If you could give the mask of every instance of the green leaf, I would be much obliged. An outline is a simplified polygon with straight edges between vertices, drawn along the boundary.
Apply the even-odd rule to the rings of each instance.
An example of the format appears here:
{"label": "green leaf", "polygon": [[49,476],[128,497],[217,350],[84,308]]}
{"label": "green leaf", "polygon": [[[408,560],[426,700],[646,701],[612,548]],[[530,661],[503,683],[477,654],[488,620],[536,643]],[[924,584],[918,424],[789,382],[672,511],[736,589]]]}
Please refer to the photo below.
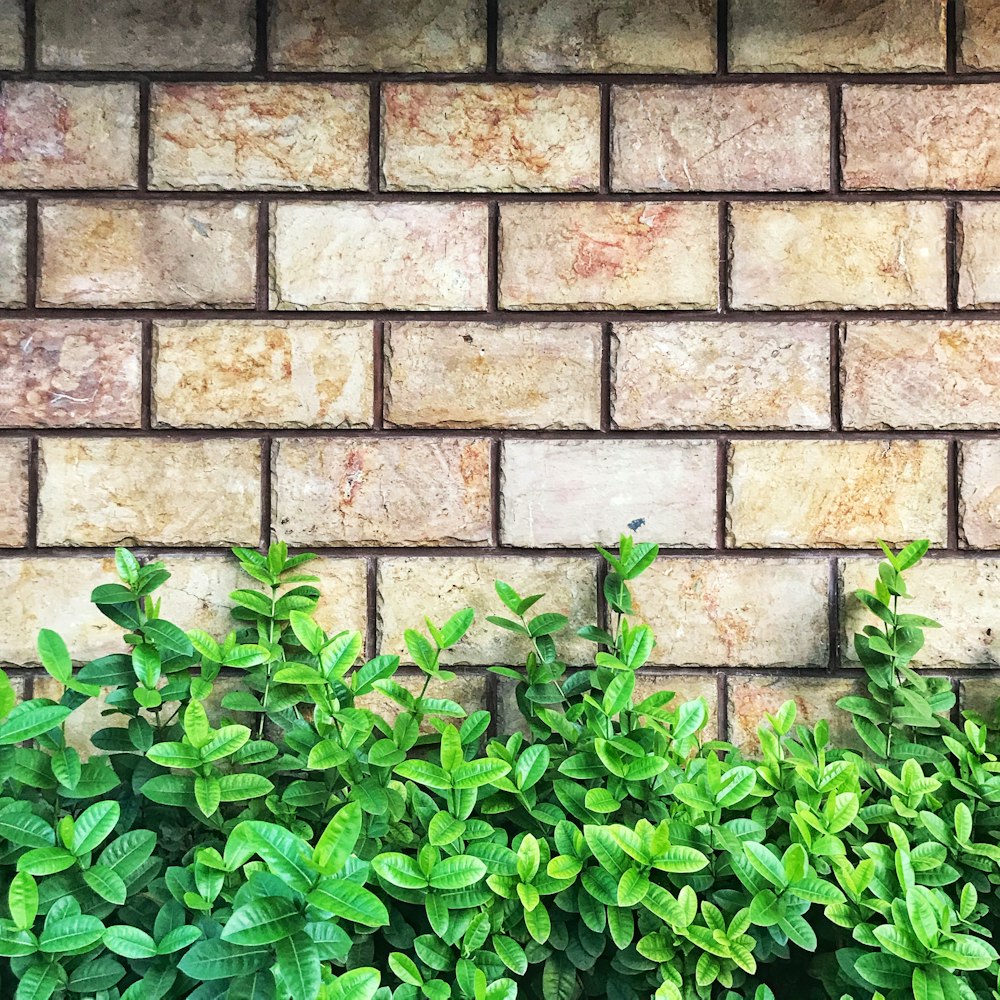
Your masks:
{"label": "green leaf", "polygon": [[179,961],[178,969],[196,982],[220,980],[249,975],[272,964],[274,960],[272,949],[268,947],[247,948],[231,943],[220,938],[212,938],[197,942]]}
{"label": "green leaf", "polygon": [[238,945],[251,947],[274,943],[295,934],[305,926],[305,918],[293,901],[284,897],[271,896],[255,900],[236,909],[223,928],[221,935],[222,939]]}
{"label": "green leaf", "polygon": [[528,967],[528,962],[523,948],[514,939],[504,935],[494,934],[492,938],[493,949],[504,965],[518,976],[523,976]]}
{"label": "green leaf", "polygon": [[305,932],[300,932],[292,936],[283,938],[275,942],[275,950],[278,971],[284,984],[284,989],[294,998],[310,998],[318,995],[321,982],[321,967],[316,944]]}
{"label": "green leaf", "polygon": [[314,858],[318,866],[330,875],[341,869],[355,848],[362,829],[362,818],[361,807],[356,803],[350,803],[339,810],[330,820],[319,839],[314,850]]}
{"label": "green leaf", "polygon": [[333,915],[370,927],[386,926],[389,922],[389,917],[385,906],[373,892],[345,878],[339,879],[330,877],[321,879],[318,885],[307,897],[309,902]]}
{"label": "green leaf", "polygon": [[194,655],[194,647],[189,637],[178,627],[167,621],[159,619],[154,619],[146,623],[142,629],[145,638],[156,646],[165,659],[175,656],[190,657]]}
{"label": "green leaf", "polygon": [[125,968],[107,954],[102,957],[83,962],[75,968],[69,977],[67,989],[72,993],[93,995],[112,988],[125,976]]}
{"label": "green leaf", "polygon": [[409,629],[404,632],[404,642],[413,662],[426,673],[433,673],[436,669],[436,652],[424,635],[414,629]]}
{"label": "green leaf", "polygon": [[452,773],[453,788],[458,789],[465,789],[476,788],[487,785],[508,774],[510,770],[510,765],[503,761],[490,759],[479,759],[459,765]]}
{"label": "green leaf", "polygon": [[332,983],[327,986],[326,995],[326,1000],[372,1000],[378,990],[380,982],[380,974],[376,969],[366,967],[349,971],[335,978]]}
{"label": "green leaf", "polygon": [[38,912],[39,898],[37,884],[34,878],[26,872],[18,872],[13,876],[8,893],[8,904],[12,918],[16,927],[22,930],[29,930],[33,925]]}
{"label": "green leaf", "polygon": [[51,759],[51,765],[53,774],[60,784],[71,791],[76,788],[82,775],[82,764],[78,753],[72,746],[67,746],[53,753]]}
{"label": "green leaf", "polygon": [[401,777],[435,789],[444,790],[452,788],[452,778],[443,768],[430,762],[418,759],[406,760],[395,768],[395,773]]}
{"label": "green leaf", "polygon": [[779,889],[784,889],[788,882],[782,863],[768,848],[761,844],[750,842],[743,845],[744,852],[751,865],[766,879]]}
{"label": "green leaf", "polygon": [[76,819],[71,848],[74,853],[79,856],[94,850],[108,837],[119,821],[121,809],[118,803],[113,801],[98,802],[88,808]]}
{"label": "green leaf", "polygon": [[85,881],[95,893],[105,900],[116,905],[121,905],[125,903],[128,895],[127,887],[121,877],[112,869],[104,865],[99,864],[84,870],[83,875]]}
{"label": "green leaf", "polygon": [[526,748],[519,757],[514,770],[514,782],[521,791],[525,791],[535,786],[548,770],[550,761],[550,754],[548,748],[543,744],[536,744]]}
{"label": "green leaf", "polygon": [[123,957],[131,959],[149,959],[157,956],[158,948],[152,937],[141,929],[127,925],[120,925],[107,928],[104,935],[104,944],[111,951]]}
{"label": "green leaf", "polygon": [[554,613],[545,613],[535,617],[528,622],[529,635],[533,638],[554,634],[566,627],[568,619],[565,615]]}
{"label": "green leaf", "polygon": [[237,802],[267,795],[274,789],[273,783],[261,775],[249,773],[234,774],[224,775],[218,779],[219,791],[220,802]]}
{"label": "green leaf", "polygon": [[57,705],[47,699],[31,699],[16,706],[4,722],[0,724],[0,745],[11,745],[32,739],[60,725],[71,714],[71,708],[61,705]]}
{"label": "green leaf", "polygon": [[105,930],[103,923],[97,917],[78,914],[58,919],[49,917],[39,938],[39,948],[43,953],[56,954],[84,951],[102,940]]}
{"label": "green leaf", "polygon": [[305,649],[312,655],[318,655],[326,642],[326,634],[313,619],[310,614],[297,610],[292,610],[289,615],[289,622],[296,637]]}
{"label": "green leaf", "polygon": [[146,757],[154,763],[164,767],[173,768],[193,769],[201,766],[202,762],[201,756],[195,747],[181,742],[165,742],[153,745],[147,752]]}
{"label": "green leaf", "polygon": [[455,890],[468,887],[483,879],[487,871],[486,865],[480,859],[470,856],[456,856],[441,860],[435,864],[431,870],[429,881],[431,888],[446,890]]}
{"label": "green leaf", "polygon": [[577,981],[576,970],[562,954],[556,953],[548,958],[543,968],[542,977],[542,990],[543,1000],[573,1000],[577,993]]}
{"label": "green leaf", "polygon": [[196,803],[202,814],[208,817],[214,815],[218,808],[221,801],[221,785],[219,779],[213,775],[208,777],[196,776],[194,780],[194,791]]}
{"label": "green leaf", "polygon": [[466,635],[474,620],[474,610],[470,608],[465,608],[454,614],[441,628],[441,646],[446,649],[453,647]]}
{"label": "green leaf", "polygon": [[54,874],[65,870],[76,864],[76,857],[71,851],[58,847],[47,847],[29,850],[19,857],[17,863],[17,869],[38,877]]}
{"label": "green leaf", "polygon": [[388,852],[379,855],[372,859],[372,867],[381,878],[393,885],[406,889],[421,889],[428,886],[428,880],[414,859],[400,853]]}
{"label": "green leaf", "polygon": [[59,964],[51,963],[29,966],[19,980],[17,989],[14,995],[14,1000],[49,1000],[55,991],[65,980],[65,972]]}
{"label": "green leaf", "polygon": [[217,730],[210,741],[199,750],[203,762],[213,762],[233,754],[249,740],[251,732],[248,727],[240,725],[224,726]]}
{"label": "green leaf", "polygon": [[52,677],[61,683],[66,684],[72,676],[72,661],[67,647],[61,636],[56,632],[43,628],[39,633],[37,645],[41,664]]}

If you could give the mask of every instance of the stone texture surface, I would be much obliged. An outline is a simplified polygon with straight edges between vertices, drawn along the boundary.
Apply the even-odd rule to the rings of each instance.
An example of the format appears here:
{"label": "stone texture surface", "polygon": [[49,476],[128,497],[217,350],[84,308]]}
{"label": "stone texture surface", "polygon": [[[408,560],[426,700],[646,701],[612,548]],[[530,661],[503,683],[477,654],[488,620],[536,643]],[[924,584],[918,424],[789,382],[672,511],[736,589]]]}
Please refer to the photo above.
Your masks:
{"label": "stone texture surface", "polygon": [[655,669],[644,668],[636,673],[636,681],[632,699],[635,705],[656,692],[667,690],[675,693],[675,699],[668,705],[674,707],[682,703],[703,697],[709,706],[709,715],[706,727],[702,732],[702,741],[717,739],[722,735],[719,731],[718,706],[718,677],[713,673],[703,671],[696,673],[660,672]]}
{"label": "stone texture surface", "polygon": [[846,86],[843,90],[843,185],[851,189],[995,189],[1000,187],[1000,165],[995,160],[997,132],[1000,128],[1000,85],[993,84],[919,86],[907,85]]}
{"label": "stone texture surface", "polygon": [[276,0],[271,17],[269,47],[271,68],[282,70],[465,72],[485,69],[486,60],[486,7],[475,0],[418,0],[405,4],[386,3],[381,0]]}
{"label": "stone texture surface", "polygon": [[841,401],[844,427],[860,429],[903,428],[926,429],[1000,427],[1000,324],[987,322],[949,321],[921,322],[850,322],[841,339]]}
{"label": "stone texture surface", "polygon": [[827,560],[715,558],[661,558],[632,584],[637,619],[650,623],[658,639],[650,663],[669,666],[772,667],[826,666],[828,659],[828,588],[830,572]]}
{"label": "stone texture surface", "polygon": [[136,188],[138,171],[138,86],[126,83],[97,84],[51,83],[40,81],[8,81],[0,86],[0,188]]}
{"label": "stone texture surface", "polygon": [[503,70],[550,72],[712,72],[715,68],[715,0],[659,0],[653,3],[628,0],[503,0],[500,6],[499,62]]}
{"label": "stone texture surface", "polygon": [[491,539],[490,442],[472,438],[406,438],[346,438],[283,440],[274,444],[273,528],[276,536],[298,545],[392,545],[485,544]]}
{"label": "stone texture surface", "polygon": [[560,191],[596,191],[600,181],[600,94],[597,85],[579,85],[447,83],[443,84],[389,83],[382,86],[382,183],[387,190]]}
{"label": "stone texture surface", "polygon": [[714,308],[718,301],[718,216],[714,203],[557,203],[503,205],[500,215],[500,300],[503,308],[545,309],[600,308]]}
{"label": "stone texture surface", "polygon": [[[456,702],[468,715],[483,708],[487,700],[487,687],[492,677],[482,670],[465,670],[458,673],[454,679],[448,682],[432,680],[427,686],[425,698],[446,699]],[[358,707],[367,708],[392,722],[402,710],[398,704],[377,690],[357,700]],[[427,679],[420,671],[402,669],[393,679],[407,689],[415,697],[419,696]],[[425,734],[432,734],[437,732],[431,720],[425,717],[419,730]],[[461,719],[451,719],[460,725]]]}
{"label": "stone texture surface", "polygon": [[715,533],[716,449],[714,441],[649,441],[635,440],[591,441],[508,439],[503,443],[501,467],[501,536],[504,544],[535,547],[614,544],[630,522],[637,522],[637,536],[669,546],[712,546]]}
{"label": "stone texture surface", "polygon": [[[903,603],[903,610],[936,619],[943,628],[925,630],[926,643],[914,661],[917,665],[948,669],[957,667],[1000,666],[1000,612],[995,597],[1000,581],[1000,561],[982,559],[928,558],[907,572],[907,586],[914,599]],[[843,656],[852,666],[858,664],[853,647],[853,635],[877,619],[853,596],[859,587],[871,591],[878,570],[875,558],[842,560],[840,588]]]}
{"label": "stone texture surface", "polygon": [[632,429],[725,428],[752,429],[778,428],[823,429],[830,427],[829,327],[825,324],[699,323],[676,322],[660,324],[637,323],[615,324],[613,344],[612,413],[617,427]]}
{"label": "stone texture surface", "polygon": [[22,68],[24,64],[24,0],[0,0],[0,70],[17,70]]}
{"label": "stone texture surface", "polygon": [[735,72],[875,72],[944,70],[946,62],[946,0],[766,0],[731,0],[729,10],[729,70]]}
{"label": "stone texture surface", "polygon": [[960,308],[995,308],[1000,305],[1000,262],[996,250],[1000,236],[1000,204],[989,202],[961,204],[959,212],[959,263],[958,304]]}
{"label": "stone texture surface", "polygon": [[464,640],[442,656],[442,663],[475,665],[522,664],[530,648],[526,640],[485,621],[488,615],[511,616],[495,593],[495,580],[507,582],[522,594],[546,594],[530,613],[558,612],[569,616],[570,626],[556,637],[560,659],[572,665],[589,664],[597,647],[574,636],[577,628],[596,622],[596,564],[592,559],[555,558],[542,561],[523,557],[416,557],[380,559],[378,569],[378,605],[377,628],[380,652],[400,655],[409,662],[402,634],[408,628],[424,629],[424,615],[440,626],[450,616],[465,607],[474,607],[477,619]]}
{"label": "stone texture surface", "polygon": [[960,491],[959,504],[960,536],[967,547],[975,548],[1000,549],[1000,439],[979,439],[961,442],[960,451]]}
{"label": "stone texture surface", "polygon": [[600,425],[600,385],[601,329],[595,324],[515,324],[396,322],[385,325],[385,388],[386,418],[392,425],[422,427],[469,427],[492,426],[530,429],[595,428]]}
{"label": "stone texture surface", "polygon": [[962,712],[968,711],[975,712],[989,720],[994,720],[996,716],[998,699],[1000,699],[1000,678],[992,676],[959,680],[959,707]]}
{"label": "stone texture surface", "polygon": [[73,3],[68,0],[37,0],[36,9],[39,65],[45,69],[138,70],[250,70],[254,52],[254,0],[175,0],[167,5],[160,0],[104,0],[90,4]]}
{"label": "stone texture surface", "polygon": [[137,427],[140,423],[141,387],[141,330],[138,321],[66,320],[0,320],[0,426],[14,427],[81,426]]}
{"label": "stone texture surface", "polygon": [[27,440],[9,439],[0,439],[0,494],[3,498],[0,508],[0,548],[22,546],[28,542],[28,464],[29,448]]}
{"label": "stone texture surface", "polygon": [[46,438],[39,442],[39,498],[38,541],[45,546],[71,545],[76,546],[128,544],[177,545],[256,545],[260,528],[260,445],[255,440],[158,440],[154,442],[137,438]]}
{"label": "stone texture surface", "polygon": [[959,68],[971,71],[980,70],[994,70],[1000,67],[1000,10],[993,0],[958,0],[957,5],[959,32],[959,47],[958,60]]}
{"label": "stone texture surface", "polygon": [[896,545],[927,536],[933,545],[945,544],[947,536],[947,442],[942,440],[825,441],[824,440],[737,440],[730,445],[727,517],[728,544],[738,547],[873,547],[878,537]]}
{"label": "stone texture surface", "polygon": [[271,233],[271,307],[279,309],[485,309],[487,302],[487,248],[488,210],[485,204],[387,204],[347,203],[324,205],[285,203],[272,208]]}
{"label": "stone texture surface", "polygon": [[39,210],[40,267],[39,300],[42,305],[78,307],[195,307],[199,306],[244,307],[254,304],[257,205],[214,202],[55,201],[42,203]]}
{"label": "stone texture surface", "polygon": [[25,306],[27,293],[25,276],[27,253],[26,243],[27,229],[27,210],[24,202],[0,201],[0,308]]}
{"label": "stone texture surface", "polygon": [[829,96],[826,86],[790,84],[738,85],[696,87],[676,85],[615,87],[612,92],[612,137],[611,170],[612,188],[624,191],[714,191],[823,190],[829,185]]}
{"label": "stone texture surface", "polygon": [[151,106],[150,187],[165,189],[230,190],[275,189],[309,190],[366,189],[368,181],[369,92],[364,84],[252,83],[248,84],[169,84],[153,87]]}
{"label": "stone texture surface", "polygon": [[370,322],[272,321],[211,320],[207,321],[158,321],[154,326],[153,357],[153,393],[154,419],[157,426],[252,427],[355,427],[371,425],[373,408],[372,326]]}
{"label": "stone texture surface", "polygon": [[732,305],[737,308],[783,309],[788,308],[942,308],[946,305],[945,205],[928,202],[858,204],[816,203],[774,204],[742,203],[731,206]]}

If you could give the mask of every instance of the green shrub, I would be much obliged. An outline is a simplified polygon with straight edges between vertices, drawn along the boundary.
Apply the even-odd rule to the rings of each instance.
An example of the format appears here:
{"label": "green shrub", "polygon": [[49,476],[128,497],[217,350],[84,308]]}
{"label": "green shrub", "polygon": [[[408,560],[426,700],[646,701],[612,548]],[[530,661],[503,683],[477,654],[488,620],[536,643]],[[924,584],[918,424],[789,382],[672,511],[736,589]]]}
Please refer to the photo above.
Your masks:
{"label": "green shrub", "polygon": [[[932,622],[897,610],[906,593],[903,573],[923,556],[926,542],[886,555],[873,591],[858,594],[879,620],[855,640],[868,680],[868,696],[843,699],[869,754],[830,746],[828,724],[796,728],[792,702],[760,727],[761,760],[749,760],[727,743],[702,739],[709,708],[700,700],[678,705],[668,691],[634,704],[635,673],[651,656],[655,636],[633,619],[628,584],[656,559],[656,547],[623,537],[618,554],[603,551],[611,628],[588,625],[578,633],[595,644],[594,669],[568,672],[556,644],[568,621],[498,581],[504,615],[490,620],[524,639],[524,669],[494,668],[515,689],[526,732],[489,739],[490,716],[427,693],[429,683],[453,678],[439,661],[469,630],[471,609],[403,638],[425,681],[418,695],[394,679],[400,660],[384,655],[359,665],[363,641],[357,632],[324,633],[312,616],[319,593],[302,569],[311,556],[233,550],[255,585],[232,593],[237,629],[222,640],[169,623],[152,594],[169,576],[160,563],[141,564],[125,549],[116,554],[121,582],[97,587],[91,600],[125,632],[123,650],[73,670],[69,651],[55,632],[41,632],[38,652],[47,671],[67,689],[60,702],[16,699],[5,675],[0,686],[0,877],[9,915],[0,921],[4,998],[300,1000],[417,1000],[605,997],[614,1000],[873,999],[964,1000],[997,997],[998,957],[990,941],[1000,928],[1000,772],[997,725],[969,714],[961,728],[948,719],[955,699],[946,680],[919,677],[909,666]],[[72,712],[100,695],[111,725],[92,735],[94,752],[83,760],[64,734]],[[391,719],[364,707],[374,691],[400,709]],[[222,671],[241,676],[239,688],[216,700]]]}

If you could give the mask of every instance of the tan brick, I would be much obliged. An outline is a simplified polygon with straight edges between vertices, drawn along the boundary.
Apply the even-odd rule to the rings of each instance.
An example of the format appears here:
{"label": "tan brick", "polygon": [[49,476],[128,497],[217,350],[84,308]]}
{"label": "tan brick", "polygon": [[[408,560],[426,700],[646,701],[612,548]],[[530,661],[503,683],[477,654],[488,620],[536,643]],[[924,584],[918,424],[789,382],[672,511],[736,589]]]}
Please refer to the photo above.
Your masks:
{"label": "tan brick", "polygon": [[[459,672],[452,681],[444,682],[435,679],[429,682],[424,693],[424,687],[427,676],[415,670],[402,670],[393,679],[417,698],[423,691],[426,698],[451,700],[464,709],[466,716],[486,708],[488,673],[478,670],[467,670]],[[378,714],[391,723],[402,710],[397,703],[376,689],[356,702],[359,707],[366,708]],[[430,718],[425,718],[419,730],[426,735],[438,732]],[[448,717],[444,720],[460,726],[461,718]]]}
{"label": "tan brick", "polygon": [[910,428],[927,430],[963,427],[1000,426],[1000,325],[995,323],[958,321],[914,322],[887,321],[849,324],[842,338],[842,376],[841,395],[844,426],[859,429]]}
{"label": "tan brick", "polygon": [[716,66],[715,49],[715,0],[659,0],[653,4],[644,0],[524,0],[502,0],[500,20],[499,60],[502,69],[513,71],[570,72],[713,72]]}
{"label": "tan brick", "polygon": [[700,698],[704,698],[708,705],[709,713],[707,724],[701,735],[702,742],[720,738],[718,711],[718,682],[716,674],[705,672],[692,674],[671,672],[665,673],[652,669],[643,668],[636,673],[636,680],[632,701],[636,704],[655,693],[662,691],[673,691],[676,697],[668,704],[667,708],[675,708],[680,704]]}
{"label": "tan brick", "polygon": [[502,457],[501,535],[504,544],[536,547],[614,544],[630,522],[639,521],[639,536],[670,546],[712,546],[715,528],[716,443],[703,441],[647,441],[637,440],[561,441],[505,440]]}
{"label": "tan brick", "polygon": [[10,202],[0,201],[0,308],[25,306],[27,293],[25,276],[27,256],[26,236],[27,232],[27,210],[24,202]]}
{"label": "tan brick", "polygon": [[167,321],[154,324],[153,390],[154,416],[156,426],[259,427],[355,427],[371,425],[373,400],[372,326],[370,322],[343,323],[316,321],[211,321]]}
{"label": "tan brick", "polygon": [[365,84],[172,84],[153,87],[151,109],[150,187],[164,189],[226,190],[279,189],[306,190],[367,189],[368,180],[369,93]]}
{"label": "tan brick", "polygon": [[959,51],[958,56],[959,70],[994,70],[1000,67],[1000,10],[992,0],[958,0]]}
{"label": "tan brick", "polygon": [[592,203],[504,204],[500,218],[500,297],[502,308],[547,309],[600,308],[710,308],[718,305],[718,251],[717,208],[714,204]]}
{"label": "tan brick", "polygon": [[960,533],[964,545],[973,548],[1000,548],[1000,439],[980,439],[962,442],[960,450],[960,496],[959,501]]}
{"label": "tan brick", "polygon": [[271,307],[278,309],[484,309],[487,304],[487,206],[479,204],[346,203],[326,205],[287,203],[272,208],[271,241]]}
{"label": "tan brick", "polygon": [[826,560],[714,558],[661,558],[632,584],[636,617],[650,624],[658,639],[650,663],[673,666],[724,666],[777,667],[824,666],[828,663],[828,595],[829,567]]}
{"label": "tan brick", "polygon": [[729,11],[729,70],[735,72],[817,72],[832,71],[859,72],[945,70],[946,61],[946,0],[838,0],[837,4],[822,0],[731,0]]}
{"label": "tan brick", "polygon": [[591,191],[599,188],[600,160],[600,95],[597,86],[526,84],[389,84],[382,87],[382,180],[387,190],[558,191]]}
{"label": "tan brick", "polygon": [[597,428],[600,423],[600,383],[601,329],[595,325],[569,324],[532,324],[436,323],[396,322],[386,325],[385,355],[386,361],[385,393],[387,421],[398,426],[557,428]]}
{"label": "tan brick", "polygon": [[8,81],[0,85],[0,188],[136,188],[138,175],[138,87],[133,84],[88,84]]}
{"label": "tan brick", "polygon": [[740,203],[731,207],[732,303],[735,308],[789,309],[793,308],[944,308],[946,303],[945,206],[941,203],[907,202],[862,204],[812,203],[778,204]]}
{"label": "tan brick", "polygon": [[830,427],[829,327],[821,324],[701,323],[615,324],[613,345],[612,412],[617,427],[636,429],[716,428],[762,429],[771,428],[822,429]]}
{"label": "tan brick", "polygon": [[486,60],[486,7],[475,0],[425,0],[401,5],[370,0],[277,0],[270,21],[270,64],[273,69],[285,70],[465,72],[485,69]]}
{"label": "tan brick", "polygon": [[260,526],[260,446],[253,440],[153,441],[133,438],[43,439],[39,446],[39,545],[109,545],[114,544],[207,545],[256,544]]}
{"label": "tan brick", "polygon": [[490,540],[490,446],[487,440],[467,438],[353,438],[286,440],[274,443],[273,527],[276,535],[294,544],[339,546],[362,545],[397,545],[485,544]]}
{"label": "tan brick", "polygon": [[611,165],[612,188],[625,191],[823,190],[829,185],[829,98],[826,86],[777,84],[700,86],[666,85],[615,87],[612,91],[613,123]]}
{"label": "tan brick", "polygon": [[0,70],[20,70],[24,64],[24,0],[0,0]]}
{"label": "tan brick", "polygon": [[934,545],[944,544],[947,537],[947,443],[942,440],[912,441],[832,441],[800,440],[744,440],[730,444],[727,520],[728,545],[753,548],[846,547],[872,547],[879,537],[891,543],[903,543],[919,537],[929,537]]}
{"label": "tan brick", "polygon": [[138,321],[0,319],[0,426],[90,426],[139,427],[141,415],[141,330]]}
{"label": "tan brick", "polygon": [[[923,615],[938,621],[943,628],[925,630],[926,644],[914,660],[915,664],[935,668],[950,668],[1000,665],[1000,613],[995,597],[1000,580],[1000,563],[994,560],[942,558],[927,558],[906,573],[907,586],[914,599],[900,602],[900,611]],[[842,640],[845,661],[857,666],[852,637],[866,625],[878,623],[877,619],[853,596],[858,588],[872,590],[877,573],[877,559],[848,559],[841,562]]]}
{"label": "tan brick", "polygon": [[249,204],[213,202],[59,201],[40,205],[40,304],[51,306],[195,307],[199,306],[242,307],[254,305],[255,293],[257,206]]}
{"label": "tan brick", "polygon": [[66,0],[36,0],[39,65],[47,69],[136,70],[250,70],[254,53],[254,0],[175,0],[167,5],[160,0],[105,0],[92,4],[71,3]]}
{"label": "tan brick", "polygon": [[0,494],[3,498],[0,508],[0,548],[22,546],[28,542],[28,462],[29,451],[28,442],[15,439],[0,439]]}
{"label": "tan brick", "polygon": [[964,308],[994,308],[1000,305],[1000,264],[997,257],[996,248],[1000,234],[1000,205],[989,202],[963,203],[959,210],[959,263],[958,306]]}
{"label": "tan brick", "polygon": [[997,719],[998,700],[1000,696],[1000,678],[993,676],[964,680],[959,681],[959,705],[962,712],[974,712],[991,721]]}
{"label": "tan brick", "polygon": [[409,663],[402,635],[407,628],[424,629],[425,615],[438,625],[465,606],[475,608],[476,622],[460,645],[442,655],[442,663],[475,665],[522,664],[530,648],[526,640],[485,621],[488,615],[512,616],[495,593],[494,582],[501,579],[523,595],[544,593],[546,597],[536,605],[529,615],[551,612],[566,614],[571,621],[567,629],[556,637],[560,660],[576,666],[591,663],[596,646],[574,636],[577,628],[597,621],[595,564],[591,559],[561,558],[541,560],[519,557],[380,558],[378,572],[378,631],[380,652],[399,654]]}
{"label": "tan brick", "polygon": [[825,720],[829,723],[830,742],[836,747],[861,748],[850,714],[836,707],[840,698],[864,693],[860,681],[829,677],[779,677],[758,675],[729,677],[728,682],[728,738],[750,756],[760,755],[761,749],[757,731],[761,725],[769,726],[764,713],[776,714],[785,701],[794,700],[796,707],[796,724],[813,728],[818,721]]}

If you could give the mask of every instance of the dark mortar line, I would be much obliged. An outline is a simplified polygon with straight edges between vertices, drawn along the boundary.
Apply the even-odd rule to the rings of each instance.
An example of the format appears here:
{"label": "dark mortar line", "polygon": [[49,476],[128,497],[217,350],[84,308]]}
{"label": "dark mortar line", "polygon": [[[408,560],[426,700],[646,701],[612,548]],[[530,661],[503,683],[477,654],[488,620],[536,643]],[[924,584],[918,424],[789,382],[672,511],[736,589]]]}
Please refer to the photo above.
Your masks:
{"label": "dark mortar line", "polygon": [[599,155],[599,194],[608,195],[612,189],[611,168],[612,114],[611,90],[610,85],[601,84],[600,89]]}
{"label": "dark mortar line", "polygon": [[266,76],[268,69],[268,38],[269,16],[269,0],[256,0],[255,7],[255,38],[253,67],[252,71],[253,75],[262,78]]}
{"label": "dark mortar line", "polygon": [[829,188],[831,196],[840,199],[844,194],[841,181],[841,160],[844,137],[842,131],[842,94],[840,86],[831,82],[828,87],[828,91],[830,110],[830,129],[829,133],[830,155],[830,165]]}
{"label": "dark mortar line", "polygon": [[716,485],[715,548],[720,552],[726,549],[727,524],[729,443],[726,436],[721,436],[717,439],[716,448]]}
{"label": "dark mortar line", "polygon": [[[830,325],[830,430],[835,433],[843,433],[842,400],[841,381],[842,377],[841,324],[834,322]],[[843,334],[846,338],[846,329]]]}
{"label": "dark mortar line", "polygon": [[[21,75],[28,76],[34,76],[38,73],[37,66],[37,21],[36,0],[24,0],[24,68]],[[1,80],[4,74],[0,74]]]}
{"label": "dark mortar line", "polygon": [[486,75],[492,77],[498,77],[499,27],[499,0],[486,0],[486,36],[487,54]]}
{"label": "dark mortar line", "polygon": [[501,493],[501,458],[502,442],[499,437],[493,437],[490,442],[490,453],[489,457],[490,465],[489,473],[490,511],[490,534],[493,546],[499,547],[501,543],[501,534],[502,530],[501,517],[502,498]]}
{"label": "dark mortar line", "polygon": [[946,5],[946,72],[949,77],[961,79],[962,75],[958,71],[958,52],[960,43],[957,0],[947,0]]}
{"label": "dark mortar line", "polygon": [[147,319],[141,321],[141,335],[140,355],[141,383],[140,412],[141,430],[147,432],[153,431],[154,425],[153,400],[153,322]]}
{"label": "dark mortar line", "polygon": [[729,740],[729,694],[728,675],[725,670],[720,670],[716,675],[717,699],[716,711],[717,717],[717,735],[720,740]]}
{"label": "dark mortar line", "polygon": [[728,82],[729,75],[729,5],[727,0],[717,0],[716,13],[716,71],[715,76],[722,82]]}
{"label": "dark mortar line", "polygon": [[255,266],[255,288],[256,310],[260,312],[267,311],[269,306],[270,282],[270,210],[269,201],[266,197],[259,200],[257,207],[258,211],[255,240],[255,253],[256,257]]}
{"label": "dark mortar line", "polygon": [[499,300],[500,263],[500,225],[499,206],[496,201],[490,201],[488,211],[487,254],[487,312],[496,315],[500,313]]}
{"label": "dark mortar line", "polygon": [[947,525],[948,541],[947,546],[949,550],[958,551],[960,547],[959,480],[959,446],[956,438],[950,436],[948,440],[947,469]]}
{"label": "dark mortar line", "polygon": [[[36,308],[41,253],[39,211],[39,202],[37,197],[28,197],[25,202],[26,214],[25,253],[25,295],[26,311]],[[0,309],[0,321],[4,318],[9,310]]]}
{"label": "dark mortar line", "polygon": [[366,658],[371,659],[377,655],[377,607],[378,595],[377,572],[377,557],[369,556],[366,560],[366,625],[365,640]]}
{"label": "dark mortar line", "polygon": [[734,314],[730,307],[731,297],[731,268],[732,264],[731,241],[731,210],[729,201],[721,201],[718,208],[718,291],[718,313],[727,317]]}
{"label": "dark mortar line", "polygon": [[28,452],[27,485],[26,538],[26,545],[22,551],[27,555],[35,554],[38,549],[37,532],[38,526],[40,473],[38,439],[33,437],[29,441]]}
{"label": "dark mortar line", "polygon": [[381,114],[381,89],[378,81],[372,81],[369,94],[368,177],[368,190],[374,196],[379,195],[381,186],[381,157],[383,145]]}
{"label": "dark mortar line", "polygon": [[137,183],[136,194],[144,195],[148,192],[149,182],[151,131],[150,116],[151,88],[148,80],[139,81],[138,99],[137,140],[138,144],[137,159]]}
{"label": "dark mortar line", "polygon": [[960,314],[958,299],[960,257],[958,244],[959,222],[959,211],[958,202],[950,200],[947,203],[946,227],[946,314],[956,316]]}
{"label": "dark mortar line", "polygon": [[383,431],[386,414],[385,391],[385,373],[386,363],[385,340],[387,324],[382,321],[376,321],[373,325],[373,398],[372,431]]}
{"label": "dark mortar line", "polygon": [[614,431],[611,400],[612,394],[612,386],[614,374],[612,370],[612,325],[609,321],[601,324],[600,389],[599,405],[600,409],[599,425],[601,433],[607,434]]}
{"label": "dark mortar line", "polygon": [[262,550],[266,550],[271,540],[271,525],[273,517],[272,506],[272,481],[273,477],[272,462],[272,439],[270,435],[264,435],[260,440],[260,482],[261,498],[260,521],[260,540],[259,545]]}
{"label": "dark mortar line", "polygon": [[834,672],[842,668],[839,637],[840,633],[840,607],[839,564],[836,557],[830,557],[829,562],[828,591],[828,621],[827,625],[829,636],[829,669]]}

